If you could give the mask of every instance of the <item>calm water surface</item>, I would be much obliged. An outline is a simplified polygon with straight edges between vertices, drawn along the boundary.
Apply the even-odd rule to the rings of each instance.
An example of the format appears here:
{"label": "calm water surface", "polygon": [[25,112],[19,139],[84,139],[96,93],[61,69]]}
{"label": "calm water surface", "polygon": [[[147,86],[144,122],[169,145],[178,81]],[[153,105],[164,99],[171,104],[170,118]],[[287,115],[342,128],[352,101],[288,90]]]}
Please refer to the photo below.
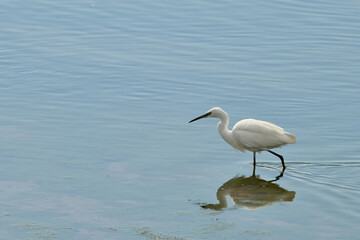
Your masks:
{"label": "calm water surface", "polygon": [[[0,239],[359,239],[360,223],[360,147],[359,133],[360,103],[360,5],[358,1],[256,1],[155,1],[109,1],[50,2],[42,1],[1,1],[0,6],[0,229]],[[236,152],[223,142],[216,130],[216,120],[210,119],[188,124],[190,120],[214,106],[220,106],[229,113],[231,126],[243,118],[255,118],[276,123],[297,136],[297,144],[284,147],[276,151],[284,156],[288,167],[282,177],[280,160],[266,152],[258,156],[259,165],[253,175],[252,154]]]}

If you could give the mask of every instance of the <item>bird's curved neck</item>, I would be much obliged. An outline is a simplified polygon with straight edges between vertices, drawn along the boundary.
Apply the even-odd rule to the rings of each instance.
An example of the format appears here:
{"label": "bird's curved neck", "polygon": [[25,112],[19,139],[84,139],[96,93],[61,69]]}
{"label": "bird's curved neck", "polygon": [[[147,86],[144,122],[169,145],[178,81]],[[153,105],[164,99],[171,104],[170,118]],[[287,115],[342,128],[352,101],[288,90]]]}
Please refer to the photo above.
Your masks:
{"label": "bird's curved neck", "polygon": [[218,131],[221,136],[225,141],[231,145],[232,145],[231,142],[231,131],[228,130],[229,118],[227,114],[227,113],[223,112],[225,113],[220,117],[220,122],[218,124]]}

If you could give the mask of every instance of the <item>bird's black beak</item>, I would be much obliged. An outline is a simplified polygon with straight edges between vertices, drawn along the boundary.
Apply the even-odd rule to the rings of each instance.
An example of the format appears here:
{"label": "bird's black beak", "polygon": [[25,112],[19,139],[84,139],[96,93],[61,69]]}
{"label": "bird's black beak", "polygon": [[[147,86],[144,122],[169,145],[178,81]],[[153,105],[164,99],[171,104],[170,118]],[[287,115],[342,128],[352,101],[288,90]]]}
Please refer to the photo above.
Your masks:
{"label": "bird's black beak", "polygon": [[210,115],[212,113],[210,112],[207,113],[196,118],[188,122],[190,123],[198,120],[206,117]]}

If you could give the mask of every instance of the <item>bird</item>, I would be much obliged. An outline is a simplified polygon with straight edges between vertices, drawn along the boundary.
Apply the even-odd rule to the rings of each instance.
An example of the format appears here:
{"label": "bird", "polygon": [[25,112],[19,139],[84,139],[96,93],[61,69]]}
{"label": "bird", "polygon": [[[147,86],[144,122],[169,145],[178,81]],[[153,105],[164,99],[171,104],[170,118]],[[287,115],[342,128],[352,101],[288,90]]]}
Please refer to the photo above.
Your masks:
{"label": "bird", "polygon": [[296,143],[296,137],[292,134],[285,131],[280,127],[269,122],[253,119],[243,119],[236,123],[231,130],[228,129],[229,117],[225,111],[219,107],[213,107],[204,114],[188,122],[190,123],[205,118],[218,118],[220,121],[217,126],[220,136],[231,146],[235,149],[245,152],[245,150],[253,152],[253,165],[256,166],[256,153],[263,151],[266,151],[278,157],[281,161],[283,170],[286,168],[283,156],[269,149],[277,148],[288,144],[292,144]]}

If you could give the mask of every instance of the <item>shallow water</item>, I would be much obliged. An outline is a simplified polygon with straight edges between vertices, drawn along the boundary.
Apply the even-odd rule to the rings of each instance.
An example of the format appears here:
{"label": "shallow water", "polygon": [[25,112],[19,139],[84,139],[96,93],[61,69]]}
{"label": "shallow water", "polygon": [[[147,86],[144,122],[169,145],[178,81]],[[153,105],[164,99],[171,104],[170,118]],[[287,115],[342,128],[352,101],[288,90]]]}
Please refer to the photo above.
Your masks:
{"label": "shallow water", "polygon": [[[340,2],[332,1],[294,1],[252,2],[224,1],[213,3],[202,1],[158,2],[128,1],[100,1],[54,2],[32,1],[25,2],[3,1],[0,5],[0,151],[1,155],[0,180],[0,239],[308,239],[357,239],[359,234],[360,160],[359,120],[360,86],[359,4],[355,1]],[[258,166],[253,177],[252,154],[233,151],[218,135],[214,118],[187,124],[213,106],[220,106],[229,113],[231,126],[243,118],[255,118],[272,122],[297,136],[298,143],[275,150],[285,157],[287,168],[281,178],[281,162],[269,153],[258,154]]]}

